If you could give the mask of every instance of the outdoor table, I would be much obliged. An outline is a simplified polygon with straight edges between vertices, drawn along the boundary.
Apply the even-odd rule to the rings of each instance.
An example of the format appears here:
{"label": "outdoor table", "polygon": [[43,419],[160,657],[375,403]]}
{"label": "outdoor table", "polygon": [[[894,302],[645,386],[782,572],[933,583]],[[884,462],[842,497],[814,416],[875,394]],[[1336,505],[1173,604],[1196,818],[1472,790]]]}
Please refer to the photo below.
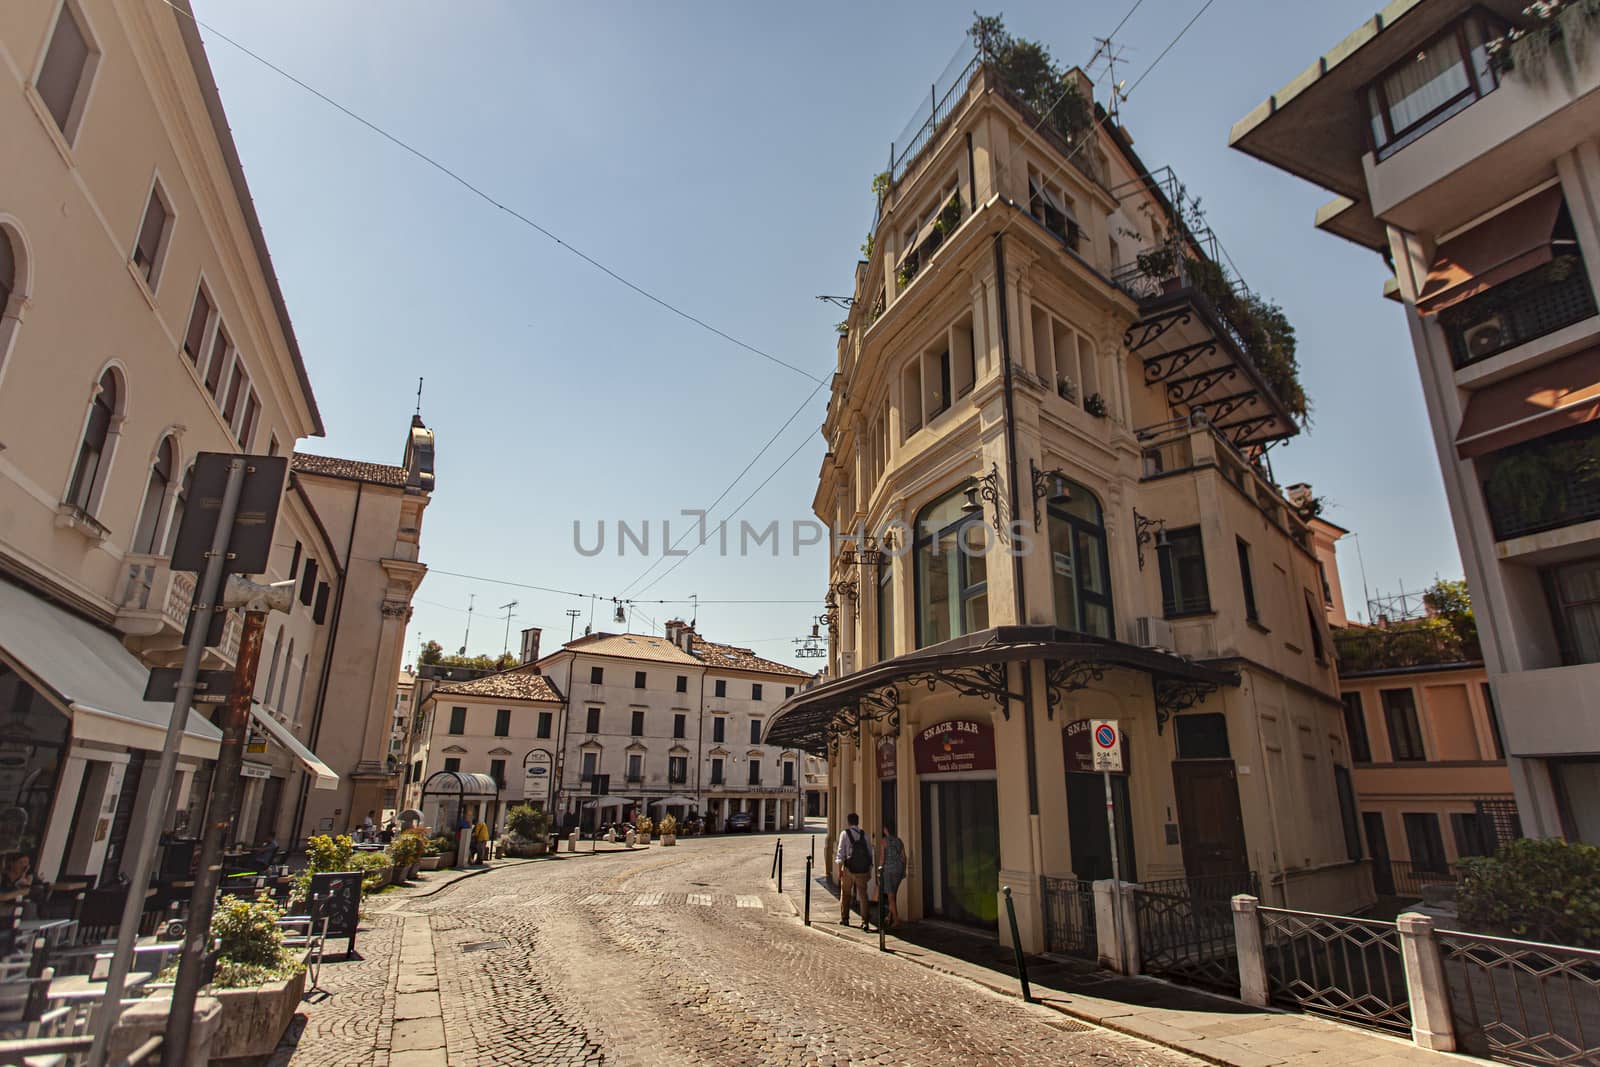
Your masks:
{"label": "outdoor table", "polygon": [[[106,988],[106,981],[93,981],[89,975],[72,975],[52,980],[47,996],[52,1001],[78,1002],[103,999]],[[125,991],[139,990],[153,978],[150,972],[131,971],[126,976]]]}

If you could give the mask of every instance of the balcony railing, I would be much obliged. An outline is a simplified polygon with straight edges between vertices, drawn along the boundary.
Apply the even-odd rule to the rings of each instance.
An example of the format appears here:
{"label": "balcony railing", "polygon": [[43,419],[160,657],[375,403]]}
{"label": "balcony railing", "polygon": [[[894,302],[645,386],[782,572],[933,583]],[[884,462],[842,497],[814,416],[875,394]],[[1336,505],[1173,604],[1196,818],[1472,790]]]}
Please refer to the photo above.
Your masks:
{"label": "balcony railing", "polygon": [[159,620],[181,633],[185,626],[189,607],[193,600],[196,584],[195,575],[190,572],[171,570],[167,556],[129,554],[124,557],[125,571],[124,585],[119,600],[119,620],[125,616],[130,620],[142,617],[149,620]]}
{"label": "balcony railing", "polygon": [[1495,538],[1502,541],[1552,529],[1600,519],[1600,424],[1591,423],[1492,454],[1479,469],[1485,475],[1484,494]]}
{"label": "balcony railing", "polygon": [[1135,431],[1141,446],[1143,458],[1143,479],[1147,480],[1193,469],[1214,468],[1248,499],[1254,503],[1270,521],[1290,536],[1296,543],[1309,550],[1309,532],[1295,509],[1257,463],[1249,458],[1202,416],[1197,415],[1148,426]]}
{"label": "balcony railing", "polygon": [[1456,368],[1462,368],[1597,314],[1597,309],[1589,278],[1580,256],[1568,253],[1439,313],[1438,319],[1446,335]]}

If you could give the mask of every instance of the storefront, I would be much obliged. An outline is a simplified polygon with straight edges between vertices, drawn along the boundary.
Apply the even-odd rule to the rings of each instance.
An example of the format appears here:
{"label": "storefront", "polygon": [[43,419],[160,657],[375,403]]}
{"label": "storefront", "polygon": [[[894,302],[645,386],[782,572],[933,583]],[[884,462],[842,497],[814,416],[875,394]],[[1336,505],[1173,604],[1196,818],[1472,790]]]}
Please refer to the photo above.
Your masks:
{"label": "storefront", "polygon": [[916,770],[921,787],[923,914],[991,929],[997,926],[1000,859],[1000,841],[994,734],[990,723],[974,720],[950,720],[931,725],[917,732],[913,744]]}
{"label": "storefront", "polygon": [[[1068,829],[1071,846],[1072,873],[1079,879],[1089,881],[1112,878],[1113,868],[1110,846],[1111,833],[1106,810],[1106,774],[1094,770],[1089,719],[1080,719],[1068,723],[1062,733],[1066,772]],[[1137,881],[1137,860],[1134,844],[1135,838],[1129,792],[1129,774],[1132,765],[1129,740],[1123,739],[1123,771],[1109,774],[1117,836],[1117,870],[1123,881]]]}

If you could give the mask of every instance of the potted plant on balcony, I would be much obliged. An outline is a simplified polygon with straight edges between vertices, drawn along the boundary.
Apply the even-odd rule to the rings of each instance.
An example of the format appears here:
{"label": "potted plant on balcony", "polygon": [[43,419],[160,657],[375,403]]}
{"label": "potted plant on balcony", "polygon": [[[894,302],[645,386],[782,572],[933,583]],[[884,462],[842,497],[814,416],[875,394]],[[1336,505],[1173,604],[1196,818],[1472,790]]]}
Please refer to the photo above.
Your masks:
{"label": "potted plant on balcony", "polygon": [[1077,383],[1069,377],[1060,377],[1057,382],[1057,392],[1060,397],[1072,403],[1077,403],[1079,395],[1079,389]]}
{"label": "potted plant on balcony", "polygon": [[507,813],[507,826],[509,831],[505,847],[506,854],[518,858],[532,858],[545,855],[547,850],[547,837],[550,823],[549,814],[526,803],[511,807]]}
{"label": "potted plant on balcony", "polygon": [[1107,410],[1103,396],[1099,392],[1088,395],[1084,400],[1084,410],[1090,415],[1101,418],[1106,417]]}
{"label": "potted plant on balcony", "polygon": [[677,822],[674,816],[669,813],[664,815],[659,824],[661,842],[662,846],[673,846],[676,842]]}
{"label": "potted plant on balcony", "polygon": [[635,824],[636,842],[641,845],[646,845],[650,844],[650,838],[655,829],[654,821],[647,815],[640,815]]}

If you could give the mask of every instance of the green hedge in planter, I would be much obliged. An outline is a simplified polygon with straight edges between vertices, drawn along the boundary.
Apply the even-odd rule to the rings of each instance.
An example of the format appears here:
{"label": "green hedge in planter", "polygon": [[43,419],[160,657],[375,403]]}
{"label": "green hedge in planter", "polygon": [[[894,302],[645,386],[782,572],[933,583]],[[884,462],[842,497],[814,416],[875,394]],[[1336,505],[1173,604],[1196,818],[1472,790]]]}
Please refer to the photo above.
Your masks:
{"label": "green hedge in planter", "polygon": [[1521,839],[1502,847],[1494,857],[1462,858],[1456,903],[1464,929],[1534,941],[1590,948],[1600,947],[1600,848],[1556,839]]}
{"label": "green hedge in planter", "polygon": [[[282,945],[282,931],[276,924],[285,912],[268,899],[253,900],[231,897],[220,900],[213,914],[211,929],[212,938],[220,943],[220,952],[210,989],[231,989],[255,986],[294,978],[304,970],[304,963]],[[176,980],[177,965],[173,964],[158,976],[158,982],[171,982]]]}

